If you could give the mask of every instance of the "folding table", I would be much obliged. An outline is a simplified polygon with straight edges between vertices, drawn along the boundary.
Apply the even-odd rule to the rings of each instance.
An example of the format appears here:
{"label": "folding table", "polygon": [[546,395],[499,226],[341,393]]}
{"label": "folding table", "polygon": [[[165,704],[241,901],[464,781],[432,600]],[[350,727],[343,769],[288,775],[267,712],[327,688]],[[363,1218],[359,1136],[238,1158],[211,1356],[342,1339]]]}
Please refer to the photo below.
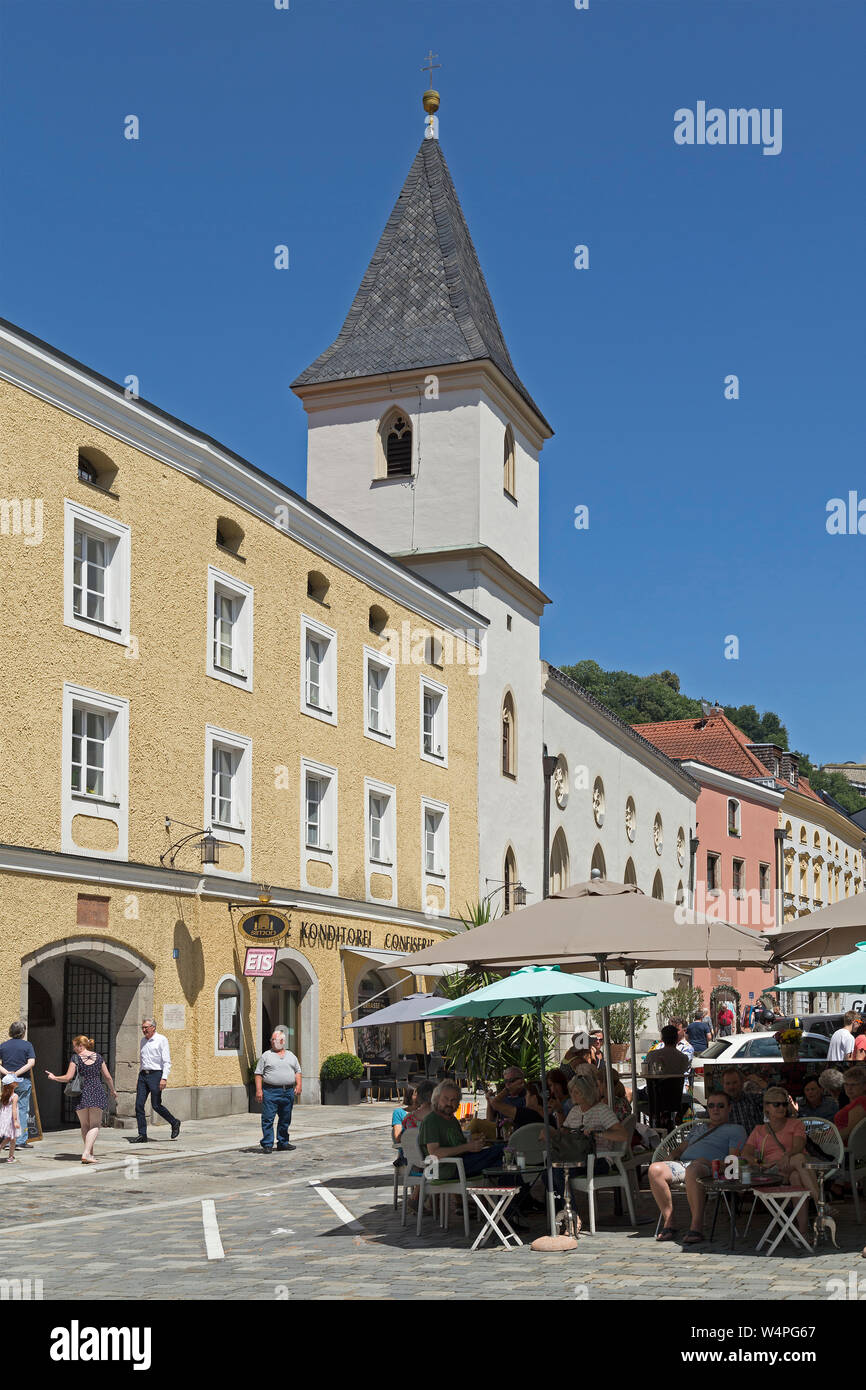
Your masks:
{"label": "folding table", "polygon": [[[483,1217],[483,1226],[471,1248],[475,1251],[486,1243],[494,1231],[502,1244],[508,1249],[524,1245],[521,1238],[508,1221],[506,1214],[508,1208],[520,1191],[520,1187],[513,1184],[509,1186],[483,1185],[485,1186],[467,1185],[466,1191],[472,1197]],[[503,1231],[499,1224],[500,1220],[507,1230]]]}

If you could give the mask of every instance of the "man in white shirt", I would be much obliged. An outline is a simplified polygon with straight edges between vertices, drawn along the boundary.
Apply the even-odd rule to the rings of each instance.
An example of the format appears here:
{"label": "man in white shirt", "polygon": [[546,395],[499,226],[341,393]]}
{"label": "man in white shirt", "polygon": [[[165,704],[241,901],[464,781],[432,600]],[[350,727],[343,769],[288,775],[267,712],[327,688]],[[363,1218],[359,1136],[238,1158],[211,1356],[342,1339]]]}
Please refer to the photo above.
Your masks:
{"label": "man in white shirt", "polygon": [[828,1063],[848,1060],[854,1049],[853,1029],[858,1017],[856,1013],[848,1010],[843,1017],[843,1023],[841,1028],[834,1032],[831,1038],[827,1055]]}
{"label": "man in white shirt", "polygon": [[142,1022],[142,1039],[140,1045],[140,1068],[136,1092],[136,1116],[138,1127],[138,1136],[131,1143],[148,1142],[145,1114],[145,1104],[150,1095],[152,1110],[171,1124],[171,1140],[177,1139],[182,1124],[162,1105],[161,1094],[167,1086],[171,1066],[170,1051],[167,1038],[156,1031],[155,1020],[146,1017]]}

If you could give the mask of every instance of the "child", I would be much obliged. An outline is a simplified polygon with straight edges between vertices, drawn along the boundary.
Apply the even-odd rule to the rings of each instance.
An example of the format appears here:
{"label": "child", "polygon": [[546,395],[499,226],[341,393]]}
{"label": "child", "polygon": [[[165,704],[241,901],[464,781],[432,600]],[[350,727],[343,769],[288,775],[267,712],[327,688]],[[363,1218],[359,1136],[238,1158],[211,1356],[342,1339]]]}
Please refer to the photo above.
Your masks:
{"label": "child", "polygon": [[4,1147],[8,1139],[10,1146],[9,1162],[15,1162],[14,1154],[16,1139],[20,1133],[18,1122],[18,1099],[15,1093],[18,1078],[13,1074],[8,1074],[3,1076],[0,1086],[0,1151]]}

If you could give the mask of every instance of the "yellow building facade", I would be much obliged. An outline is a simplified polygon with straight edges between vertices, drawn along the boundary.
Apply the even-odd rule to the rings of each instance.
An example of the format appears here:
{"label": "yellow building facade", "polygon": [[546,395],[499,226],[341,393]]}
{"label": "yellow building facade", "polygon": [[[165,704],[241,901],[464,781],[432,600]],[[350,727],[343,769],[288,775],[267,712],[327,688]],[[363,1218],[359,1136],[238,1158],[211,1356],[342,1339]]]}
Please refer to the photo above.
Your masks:
{"label": "yellow building facade", "polygon": [[[9,324],[0,329],[0,419],[4,465],[0,521],[4,661],[0,670],[4,752],[0,884],[7,940],[0,964],[2,1019],[25,1018],[38,1057],[37,1094],[45,1127],[66,1121],[59,1089],[40,1080],[43,1068],[64,1069],[74,1033],[90,1033],[116,1073],[121,1121],[132,1114],[141,1016],[152,1014],[173,1049],[170,1107],[182,1118],[246,1110],[250,1067],[274,1025],[284,1024],[309,1080],[306,1099],[316,1101],[321,1058],[356,1046],[345,1024],[364,1001],[407,978],[390,960],[460,928],[454,913],[477,895],[477,673],[483,657],[484,618],[394,561],[236,455]],[[282,926],[272,978],[246,979],[243,918],[256,909]],[[395,1052],[420,1050],[421,1038],[405,1029],[385,1041]],[[201,863],[206,830],[218,844],[218,864]]]}

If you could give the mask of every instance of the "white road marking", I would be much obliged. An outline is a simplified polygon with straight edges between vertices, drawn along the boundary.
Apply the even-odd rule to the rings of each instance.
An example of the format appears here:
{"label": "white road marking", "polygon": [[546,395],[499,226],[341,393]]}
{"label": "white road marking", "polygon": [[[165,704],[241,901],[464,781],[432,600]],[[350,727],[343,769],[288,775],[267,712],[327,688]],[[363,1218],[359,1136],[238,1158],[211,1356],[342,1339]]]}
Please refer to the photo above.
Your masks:
{"label": "white road marking", "polygon": [[352,1229],[358,1232],[363,1232],[363,1226],[329,1189],[320,1184],[320,1180],[310,1180],[310,1185],[323,1199],[343,1222]]}
{"label": "white road marking", "polygon": [[293,1229],[279,1227],[272,1230],[271,1235],[285,1234],[290,1235],[294,1235],[295,1233]]}
{"label": "white road marking", "polygon": [[225,1257],[217,1220],[214,1199],[202,1199],[201,1204],[206,1251],[209,1260],[219,1260]]}
{"label": "white road marking", "polygon": [[[21,1223],[0,1227],[0,1240],[12,1234],[57,1227],[117,1217],[128,1217],[132,1211],[136,1214],[162,1211],[173,1208],[196,1204],[204,1200],[198,1195],[138,1206],[133,1204],[114,1209],[92,1211],[84,1215],[40,1221]],[[339,1170],[323,1175],[321,1181],[375,1172],[383,1174],[383,1183],[390,1181],[381,1161],[347,1170]],[[274,1190],[310,1184],[308,1177],[297,1177],[275,1186]],[[237,1199],[237,1189],[214,1194],[212,1200]]]}

